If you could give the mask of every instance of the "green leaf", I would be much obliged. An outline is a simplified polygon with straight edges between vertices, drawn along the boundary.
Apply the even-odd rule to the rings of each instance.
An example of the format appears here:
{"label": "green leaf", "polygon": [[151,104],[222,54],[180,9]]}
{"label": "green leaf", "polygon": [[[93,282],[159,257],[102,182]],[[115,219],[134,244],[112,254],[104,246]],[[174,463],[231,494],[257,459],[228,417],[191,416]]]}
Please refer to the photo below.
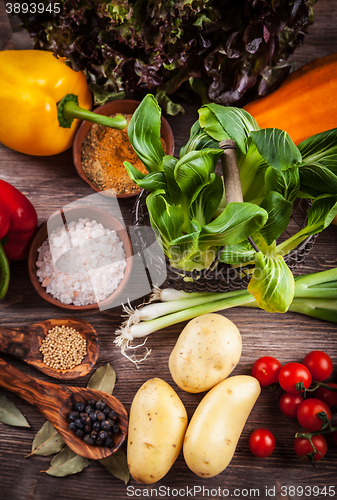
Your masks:
{"label": "green leaf", "polygon": [[130,121],[128,128],[128,133],[129,139],[139,158],[143,163],[149,172],[162,171],[162,161],[165,153],[160,140],[161,120],[161,113],[159,105],[153,95],[148,94],[142,101],[134,113]]}
{"label": "green leaf", "polygon": [[0,395],[0,422],[12,426],[26,427],[30,427],[27,421],[21,412],[14,403],[9,400],[8,398],[3,395]]}
{"label": "green leaf", "polygon": [[90,379],[87,385],[87,388],[98,390],[111,394],[112,394],[115,385],[116,379],[116,375],[115,371],[109,363],[108,363],[103,366],[97,369]]}
{"label": "green leaf", "polygon": [[66,445],[53,459],[48,470],[44,471],[49,475],[58,477],[62,477],[80,472],[84,469],[89,466],[90,463],[89,460],[76,454]]}
{"label": "green leaf", "polygon": [[215,172],[217,159],[223,154],[223,150],[219,149],[204,149],[197,151],[191,151],[181,158],[176,164],[174,174],[175,180],[183,194],[188,200],[192,200],[196,192],[206,185],[208,183],[210,174]]}
{"label": "green leaf", "polygon": [[201,189],[197,196],[194,196],[189,208],[189,214],[190,218],[197,221],[202,226],[209,223],[211,221],[214,214],[221,201],[224,192],[222,178],[216,174],[210,174],[209,182]]}
{"label": "green leaf", "polygon": [[284,199],[284,197],[279,193],[271,191],[265,197],[260,205],[263,208],[268,212],[268,219],[265,225],[260,230],[261,235],[263,236],[268,245],[271,245],[282,233],[288,226],[292,209],[292,204]]}
{"label": "green leaf", "polygon": [[268,167],[265,173],[265,182],[267,193],[270,191],[275,191],[281,194],[287,201],[294,202],[297,197],[300,190],[300,169],[297,167],[287,169],[283,171]]}
{"label": "green leaf", "polygon": [[270,166],[277,170],[281,170],[282,171],[301,163],[302,159],[301,153],[288,134],[284,131],[273,128],[268,128],[251,132],[251,137],[257,148],[260,154],[268,164]]}
{"label": "green leaf", "polygon": [[179,157],[181,158],[188,153],[192,151],[195,151],[207,148],[210,149],[215,149],[219,147],[218,141],[216,141],[208,134],[202,130],[200,126],[199,121],[195,122],[190,131],[190,138],[185,146],[181,148]]}
{"label": "green leaf", "polygon": [[182,198],[182,194],[178,185],[176,182],[174,175],[175,167],[178,161],[179,160],[172,156],[166,155],[163,160],[163,168],[166,180],[167,188],[166,188],[170,198],[171,202],[177,205],[181,203]]}
{"label": "green leaf", "polygon": [[329,225],[337,214],[337,195],[321,195],[314,200],[308,212],[308,221],[306,226],[301,230],[276,247],[277,252],[286,255],[290,251],[297,246],[309,236],[320,232],[329,226]]}
{"label": "green leaf", "polygon": [[160,91],[156,93],[156,98],[160,106],[162,107],[166,114],[174,116],[180,112],[185,115],[185,111],[184,109],[180,104],[176,103],[175,103],[168,97],[167,93],[163,91]]}
{"label": "green leaf", "polygon": [[199,121],[202,128],[214,139],[220,141],[227,139],[233,139],[242,153],[246,153],[247,149],[247,140],[251,133],[251,132],[261,130],[254,118],[249,113],[242,109],[234,107],[227,107],[212,103],[210,104],[205,104],[199,111]]}
{"label": "green leaf", "polygon": [[266,223],[268,216],[267,212],[263,209],[253,204],[242,202],[233,202],[228,204],[224,210],[217,218],[207,225],[202,228],[199,239],[199,246],[201,250],[205,249],[209,246],[213,246],[232,245],[240,242],[244,240],[260,229]]}
{"label": "green leaf", "polygon": [[32,446],[32,452],[27,456],[36,455],[43,456],[47,456],[55,454],[59,452],[65,445],[64,441],[60,435],[49,421],[46,421],[45,423],[37,433],[34,439]]}
{"label": "green leaf", "polygon": [[222,252],[220,256],[220,262],[226,263],[235,266],[241,264],[243,264],[254,261],[255,251],[247,239],[241,242],[233,245],[226,245]]}
{"label": "green leaf", "polygon": [[[301,190],[307,193],[312,197],[316,197],[323,194],[337,194],[337,176],[331,171],[327,168],[320,165],[313,164],[301,167],[299,172],[300,174]],[[337,155],[336,157],[336,163],[337,161]]]}
{"label": "green leaf", "polygon": [[[204,260],[202,255],[198,248],[198,240],[201,228],[197,221],[192,221],[187,228],[187,233],[173,240],[169,243],[170,257],[172,263],[178,268],[186,270],[200,269],[204,268]],[[193,260],[196,255],[200,262],[201,267]]]}
{"label": "green leaf", "polygon": [[316,198],[313,202],[308,212],[308,222],[306,228],[303,229],[306,235],[316,234],[324,229],[329,226],[332,221],[337,214],[337,195],[323,195]]}
{"label": "green leaf", "polygon": [[247,288],[248,292],[253,295],[259,307],[268,312],[275,313],[273,312],[285,313],[288,309],[294,297],[295,283],[292,273],[284,261],[283,257],[274,253],[270,253],[265,255],[261,252],[257,252],[255,256],[255,268],[251,279]]}
{"label": "green leaf", "polygon": [[166,181],[165,176],[163,172],[153,172],[147,175],[142,173],[137,169],[130,164],[129,162],[125,161],[124,165],[132,181],[136,183],[139,187],[148,191],[154,191],[157,189],[166,189]]}
{"label": "green leaf", "polygon": [[307,166],[314,165],[323,167],[328,169],[336,175],[337,175],[337,128],[336,128],[315,135],[307,139],[299,144],[298,147],[302,155],[303,163]]}
{"label": "green leaf", "polygon": [[126,484],[129,483],[130,475],[127,462],[127,458],[125,453],[123,449],[119,449],[117,452],[106,458],[98,460],[111,474],[122,481]]}
{"label": "green leaf", "polygon": [[185,215],[180,206],[170,205],[165,198],[163,190],[159,190],[152,193],[146,198],[147,207],[149,212],[151,225],[155,232],[157,237],[160,241],[166,255],[170,256],[170,242],[176,238],[182,235],[182,229],[185,224]]}

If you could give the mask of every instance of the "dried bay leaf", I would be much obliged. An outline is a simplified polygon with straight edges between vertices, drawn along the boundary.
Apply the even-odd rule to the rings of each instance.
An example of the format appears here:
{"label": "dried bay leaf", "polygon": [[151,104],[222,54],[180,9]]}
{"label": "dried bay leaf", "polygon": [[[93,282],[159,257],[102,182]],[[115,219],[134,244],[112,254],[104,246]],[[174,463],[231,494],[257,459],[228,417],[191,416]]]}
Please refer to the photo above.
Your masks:
{"label": "dried bay leaf", "polygon": [[55,454],[59,452],[65,445],[64,441],[60,435],[49,421],[46,421],[45,423],[37,433],[34,439],[32,446],[32,450],[28,457],[34,454],[42,456],[47,456]]}
{"label": "dried bay leaf", "polygon": [[0,395],[0,422],[8,425],[15,426],[26,427],[30,427],[29,424],[21,412],[13,402],[12,402],[6,397],[4,395]]}
{"label": "dried bay leaf", "polygon": [[43,471],[52,476],[62,477],[80,472],[84,469],[90,464],[89,460],[76,454],[67,446],[66,446],[52,459],[49,470]]}
{"label": "dried bay leaf", "polygon": [[112,394],[115,385],[116,379],[116,372],[109,363],[108,363],[103,366],[97,369],[90,379],[88,383],[87,388],[98,390],[111,394]]}
{"label": "dried bay leaf", "polygon": [[98,460],[112,475],[121,480],[126,484],[127,484],[130,478],[130,475],[128,467],[126,454],[123,449],[119,449],[117,452],[106,458]]}

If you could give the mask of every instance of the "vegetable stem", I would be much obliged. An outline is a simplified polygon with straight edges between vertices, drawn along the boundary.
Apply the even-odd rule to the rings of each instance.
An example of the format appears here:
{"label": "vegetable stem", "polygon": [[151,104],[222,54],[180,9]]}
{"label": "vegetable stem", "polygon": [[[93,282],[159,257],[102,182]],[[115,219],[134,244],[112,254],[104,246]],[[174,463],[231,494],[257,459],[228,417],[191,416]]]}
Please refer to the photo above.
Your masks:
{"label": "vegetable stem", "polygon": [[72,94],[67,94],[60,102],[58,106],[58,115],[60,126],[66,128],[70,128],[74,119],[86,120],[101,125],[106,126],[120,130],[127,128],[127,121],[123,115],[116,115],[114,118],[96,113],[82,108],[78,104],[78,97]]}
{"label": "vegetable stem", "polygon": [[4,298],[7,292],[9,284],[10,278],[10,269],[8,259],[3,248],[3,246],[1,242],[0,243],[0,300]]}

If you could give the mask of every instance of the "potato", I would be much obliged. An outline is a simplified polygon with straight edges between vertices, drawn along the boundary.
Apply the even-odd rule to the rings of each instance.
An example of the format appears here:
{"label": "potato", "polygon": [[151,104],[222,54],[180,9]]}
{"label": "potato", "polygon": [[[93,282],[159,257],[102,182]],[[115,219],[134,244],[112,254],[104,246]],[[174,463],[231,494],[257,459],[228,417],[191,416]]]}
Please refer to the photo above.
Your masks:
{"label": "potato", "polygon": [[191,470],[200,477],[211,478],[223,471],[229,464],[234,454],[240,436],[246,421],[261,391],[259,382],[253,377],[245,375],[237,375],[229,378],[221,382],[209,391],[201,401],[191,419],[184,438],[183,452],[186,463]]}
{"label": "potato", "polygon": [[130,411],[127,447],[127,457],[130,474],[136,481],[148,484],[158,481],[169,471],[179,454],[182,447],[183,439],[187,425],[187,414],[184,406],[177,394],[163,379],[153,378],[144,383],[137,392],[133,400]]}
{"label": "potato", "polygon": [[169,368],[173,379],[180,388],[191,393],[198,393],[208,390],[227,377],[235,367],[239,361],[242,349],[242,342],[240,333],[236,326],[227,318],[219,314],[212,313],[199,316],[190,321],[182,331],[169,358]]}

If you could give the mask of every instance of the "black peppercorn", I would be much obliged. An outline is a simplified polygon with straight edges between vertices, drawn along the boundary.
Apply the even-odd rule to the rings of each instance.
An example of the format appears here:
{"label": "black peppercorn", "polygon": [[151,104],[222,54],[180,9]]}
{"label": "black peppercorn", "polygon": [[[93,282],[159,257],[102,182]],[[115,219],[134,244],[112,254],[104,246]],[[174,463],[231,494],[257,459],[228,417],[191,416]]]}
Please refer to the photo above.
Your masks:
{"label": "black peppercorn", "polygon": [[77,428],[83,429],[82,428],[84,427],[84,425],[81,420],[82,419],[76,419],[74,423],[76,424]]}
{"label": "black peppercorn", "polygon": [[105,440],[105,445],[108,447],[112,447],[114,446],[114,442],[112,438],[113,437],[107,437],[106,442]]}
{"label": "black peppercorn", "polygon": [[75,432],[77,429],[77,427],[76,422],[74,422],[72,421],[69,425],[69,429]]}
{"label": "black peppercorn", "polygon": [[76,419],[80,418],[79,413],[77,411],[73,411],[69,413],[69,418],[71,421],[75,421]]}
{"label": "black peppercorn", "polygon": [[93,426],[93,430],[98,431],[101,429],[100,422],[96,421],[95,423],[94,421],[92,428]]}
{"label": "black peppercorn", "polygon": [[115,420],[117,418],[117,414],[114,410],[110,410],[108,415],[108,419],[113,420]]}
{"label": "black peppercorn", "polygon": [[75,433],[77,437],[82,439],[88,445],[105,446],[112,447],[114,446],[114,442],[112,434],[120,431],[119,427],[116,423],[118,416],[116,412],[107,406],[105,402],[101,400],[96,401],[92,399],[89,399],[86,404],[80,401],[73,404],[73,410],[68,415],[70,423],[69,424],[69,429]]}
{"label": "black peppercorn", "polygon": [[84,435],[83,439],[85,443],[89,445],[93,445],[95,441],[94,440],[90,435],[91,434],[88,434]]}
{"label": "black peppercorn", "polygon": [[103,420],[100,425],[102,430],[104,430],[106,431],[110,430],[113,424],[111,420],[110,421],[108,420]]}
{"label": "black peppercorn", "polygon": [[76,432],[76,436],[80,438],[83,438],[84,436],[84,431],[81,429],[77,429]]}
{"label": "black peppercorn", "polygon": [[80,401],[81,402],[77,402],[74,406],[75,411],[78,411],[79,413],[83,412],[85,408],[85,404],[84,403]]}

